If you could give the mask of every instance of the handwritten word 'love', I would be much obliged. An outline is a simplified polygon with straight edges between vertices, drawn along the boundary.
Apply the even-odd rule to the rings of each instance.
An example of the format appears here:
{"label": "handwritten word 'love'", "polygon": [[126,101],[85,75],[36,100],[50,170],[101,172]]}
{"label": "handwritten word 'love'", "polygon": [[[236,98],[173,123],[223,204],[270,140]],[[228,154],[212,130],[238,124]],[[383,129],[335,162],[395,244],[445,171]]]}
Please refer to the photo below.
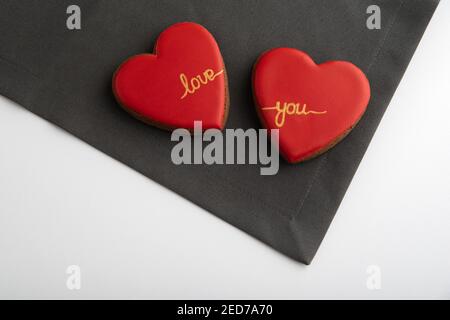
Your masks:
{"label": "handwritten word 'love'", "polygon": [[206,69],[208,70],[205,70],[202,78],[202,75],[198,75],[194,77],[189,81],[187,77],[184,73],[180,74],[180,80],[185,90],[185,91],[181,99],[183,99],[189,94],[193,94],[198,90],[200,89],[202,85],[205,85],[215,80],[216,78],[224,73],[223,69],[220,71],[216,73],[211,69]]}

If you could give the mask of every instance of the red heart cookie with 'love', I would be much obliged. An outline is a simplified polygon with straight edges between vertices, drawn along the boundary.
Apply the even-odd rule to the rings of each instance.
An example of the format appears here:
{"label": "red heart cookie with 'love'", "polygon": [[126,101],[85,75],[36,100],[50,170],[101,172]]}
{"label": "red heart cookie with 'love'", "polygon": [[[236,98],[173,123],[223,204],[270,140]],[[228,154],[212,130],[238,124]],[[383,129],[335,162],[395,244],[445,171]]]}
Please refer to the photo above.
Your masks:
{"label": "red heart cookie with 'love'", "polygon": [[253,87],[258,113],[266,129],[279,129],[279,146],[280,152],[289,163],[296,163],[310,159],[325,152],[336,144],[348,134],[358,122],[366,110],[370,97],[370,85],[364,73],[354,65],[348,62],[340,61],[331,61],[318,65],[304,52],[289,48],[277,48],[264,53],[255,64],[253,76]]}
{"label": "red heart cookie with 'love'", "polygon": [[123,108],[140,120],[164,129],[185,128],[193,131],[195,121],[202,121],[202,126],[204,130],[211,128],[223,129],[226,120],[228,105],[227,79],[224,63],[218,46],[212,35],[203,27],[194,23],[185,22],[176,24],[165,30],[159,37],[155,45],[154,54],[143,54],[132,57],[124,62],[115,73],[113,79],[113,90],[117,100]]}

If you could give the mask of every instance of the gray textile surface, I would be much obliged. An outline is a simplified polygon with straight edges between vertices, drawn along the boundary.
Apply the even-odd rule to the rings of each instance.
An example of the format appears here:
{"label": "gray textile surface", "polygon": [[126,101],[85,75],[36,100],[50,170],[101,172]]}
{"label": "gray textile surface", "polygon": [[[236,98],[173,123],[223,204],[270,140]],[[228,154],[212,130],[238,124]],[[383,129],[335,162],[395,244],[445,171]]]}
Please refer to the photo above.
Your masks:
{"label": "gray textile surface", "polygon": [[[437,0],[220,0],[125,1],[113,0],[42,1],[0,0],[0,93],[100,150],[179,194],[294,259],[307,264],[311,262],[330,224],[350,182],[437,5]],[[251,86],[251,70],[256,58],[267,49],[282,46],[294,47],[308,52],[317,63],[329,60],[348,60],[360,67],[367,75],[371,83],[372,97],[367,113],[351,134],[336,147],[318,158],[299,165],[289,165],[283,161],[277,176],[259,176],[259,166],[249,165],[199,166],[176,166],[171,163],[170,153],[174,143],[170,141],[170,134],[137,121],[117,106],[111,91],[111,77],[116,67],[129,56],[151,51],[158,34],[172,24],[181,21],[193,21],[206,26],[219,42],[228,72],[231,103],[227,128],[260,128],[253,104]],[[69,31],[66,27],[66,8],[72,4],[80,5],[82,12],[82,31]],[[378,3],[382,11],[382,30],[366,29],[367,6]]]}

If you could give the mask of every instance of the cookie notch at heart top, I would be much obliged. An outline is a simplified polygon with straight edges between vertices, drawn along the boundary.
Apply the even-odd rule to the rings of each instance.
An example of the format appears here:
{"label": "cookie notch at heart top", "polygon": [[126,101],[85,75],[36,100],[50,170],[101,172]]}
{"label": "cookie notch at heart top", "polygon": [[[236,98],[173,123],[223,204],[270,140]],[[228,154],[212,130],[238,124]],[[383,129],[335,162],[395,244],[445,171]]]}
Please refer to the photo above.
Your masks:
{"label": "cookie notch at heart top", "polygon": [[203,130],[212,128],[223,129],[228,115],[229,100],[226,70],[218,44],[208,30],[199,24],[188,22],[183,22],[171,26],[161,33],[155,44],[154,53],[136,55],[130,58],[120,65],[114,74],[112,84],[114,94],[121,107],[138,119],[162,129],[171,130],[178,128],[193,130],[195,121],[202,121]]}
{"label": "cookie notch at heart top", "polygon": [[313,158],[327,151],[343,139],[355,126],[364,114],[370,99],[370,87],[368,79],[360,69],[349,62],[341,61],[331,61],[318,65],[305,53],[296,49],[288,48],[277,48],[263,53],[256,62],[253,71],[253,93],[258,114],[264,126],[268,129],[279,129],[280,134],[279,149],[284,158],[291,163],[299,163]]}

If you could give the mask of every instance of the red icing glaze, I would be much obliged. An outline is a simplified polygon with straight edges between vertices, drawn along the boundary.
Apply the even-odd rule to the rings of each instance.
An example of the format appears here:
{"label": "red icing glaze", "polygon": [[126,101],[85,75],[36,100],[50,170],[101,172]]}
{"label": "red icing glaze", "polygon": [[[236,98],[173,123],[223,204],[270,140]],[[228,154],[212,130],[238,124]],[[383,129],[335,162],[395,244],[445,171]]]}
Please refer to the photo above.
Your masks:
{"label": "red icing glaze", "polygon": [[268,51],[261,56],[255,65],[253,77],[253,88],[258,112],[266,129],[280,129],[280,152],[288,162],[297,163],[314,157],[329,149],[349,132],[356,124],[364,113],[370,99],[370,85],[364,73],[354,65],[348,62],[338,61],[331,61],[318,65],[305,53],[296,49],[284,48],[279,48]]}
{"label": "red icing glaze", "polygon": [[227,89],[225,68],[219,47],[211,34],[203,27],[197,24],[187,22],[173,25],[164,31],[159,37],[155,46],[154,54],[143,54],[132,57],[123,63],[116,72],[113,78],[113,91],[119,103],[128,111],[143,121],[165,128],[184,128],[192,130],[194,126],[194,121],[202,121],[203,130],[211,128],[223,129],[226,118],[227,98]]}

